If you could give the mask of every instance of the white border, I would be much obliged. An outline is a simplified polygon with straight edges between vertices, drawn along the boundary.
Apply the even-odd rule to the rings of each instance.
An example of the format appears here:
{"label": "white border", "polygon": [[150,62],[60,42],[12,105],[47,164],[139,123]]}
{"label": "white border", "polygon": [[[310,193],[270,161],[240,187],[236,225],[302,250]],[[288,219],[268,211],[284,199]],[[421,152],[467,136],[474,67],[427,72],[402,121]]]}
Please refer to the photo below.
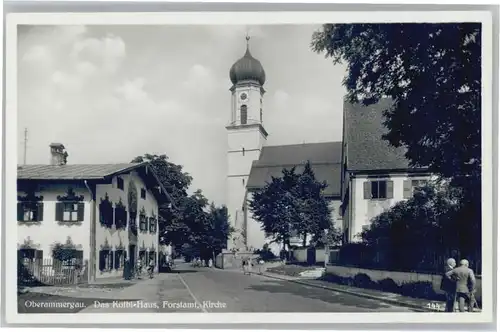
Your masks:
{"label": "white border", "polygon": [[[482,239],[483,243],[482,292],[483,312],[474,314],[406,313],[294,313],[208,313],[122,314],[93,314],[91,320],[86,314],[17,314],[17,287],[7,287],[16,284],[16,255],[6,255],[6,319],[8,323],[42,324],[46,323],[131,324],[136,323],[191,324],[195,327],[200,324],[214,323],[309,323],[353,323],[362,324],[385,323],[488,323],[493,321],[493,299],[492,282],[493,278],[492,231],[493,220],[492,189],[492,18],[489,11],[442,11],[426,12],[422,11],[390,12],[379,11],[375,12],[205,12],[145,13],[26,13],[8,14],[6,25],[6,129],[6,234],[17,234],[17,224],[9,221],[15,220],[17,163],[17,25],[23,24],[68,25],[80,24],[85,25],[118,25],[213,24],[223,25],[228,24],[238,25],[245,24],[292,24],[410,22],[482,22],[482,139],[482,190],[483,204]],[[16,236],[6,236],[6,248],[16,248]]]}

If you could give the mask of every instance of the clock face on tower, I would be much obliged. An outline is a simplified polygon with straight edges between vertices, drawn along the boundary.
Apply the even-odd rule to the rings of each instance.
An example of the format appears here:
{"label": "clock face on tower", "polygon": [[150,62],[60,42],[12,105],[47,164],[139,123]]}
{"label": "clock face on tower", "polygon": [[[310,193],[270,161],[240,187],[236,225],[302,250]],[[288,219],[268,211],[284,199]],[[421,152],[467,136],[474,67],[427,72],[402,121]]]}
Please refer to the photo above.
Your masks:
{"label": "clock face on tower", "polygon": [[243,101],[247,100],[248,97],[246,93],[244,92],[240,94],[240,99]]}

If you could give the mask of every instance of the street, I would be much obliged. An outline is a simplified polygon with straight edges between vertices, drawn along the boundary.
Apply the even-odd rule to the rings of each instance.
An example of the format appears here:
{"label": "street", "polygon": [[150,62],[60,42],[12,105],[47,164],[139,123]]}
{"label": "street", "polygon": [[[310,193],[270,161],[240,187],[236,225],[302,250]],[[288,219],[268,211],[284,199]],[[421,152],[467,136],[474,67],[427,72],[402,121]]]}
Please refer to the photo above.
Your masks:
{"label": "street", "polygon": [[409,308],[395,306],[355,296],[302,285],[286,281],[277,280],[257,275],[243,275],[241,271],[232,271],[204,268],[193,268],[187,264],[179,264],[174,271],[178,273],[156,275],[153,279],[146,280],[125,290],[122,296],[113,303],[98,303],[85,309],[82,313],[97,313],[110,312],[114,313],[135,312],[412,312]]}

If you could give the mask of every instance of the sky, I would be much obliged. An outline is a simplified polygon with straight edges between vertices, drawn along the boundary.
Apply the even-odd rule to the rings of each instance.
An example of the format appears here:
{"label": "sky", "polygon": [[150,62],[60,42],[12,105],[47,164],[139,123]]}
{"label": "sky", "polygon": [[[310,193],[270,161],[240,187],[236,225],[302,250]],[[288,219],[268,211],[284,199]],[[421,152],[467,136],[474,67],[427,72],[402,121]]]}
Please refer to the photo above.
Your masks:
{"label": "sky", "polygon": [[69,155],[68,164],[128,163],[135,157],[146,153],[167,155],[170,161],[181,165],[194,178],[190,192],[201,189],[207,198],[217,204],[224,204],[225,189],[227,134],[225,127],[230,121],[230,91],[229,68],[245,53],[247,32],[251,36],[250,51],[262,64],[266,73],[265,93],[263,102],[264,126],[268,133],[267,145],[309,143],[341,140],[342,126],[342,107],[345,90],[341,83],[345,73],[345,66],[332,64],[332,60],[310,50],[311,35],[321,26],[303,25],[234,26],[181,26],[177,25],[150,26],[18,26],[18,163],[23,163],[24,129],[28,130],[26,164],[49,164],[49,144],[53,142],[63,143]]}

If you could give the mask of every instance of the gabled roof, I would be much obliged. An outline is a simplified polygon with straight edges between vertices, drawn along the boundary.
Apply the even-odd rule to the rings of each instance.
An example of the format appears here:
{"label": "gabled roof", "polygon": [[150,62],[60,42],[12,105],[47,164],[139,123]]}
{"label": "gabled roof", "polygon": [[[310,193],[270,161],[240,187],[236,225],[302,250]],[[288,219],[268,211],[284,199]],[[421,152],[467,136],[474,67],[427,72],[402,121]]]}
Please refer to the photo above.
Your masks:
{"label": "gabled roof", "polygon": [[347,167],[348,171],[367,171],[390,170],[409,169],[409,162],[405,155],[406,151],[404,147],[396,148],[390,145],[389,142],[383,139],[381,136],[388,132],[383,123],[384,119],[383,112],[391,107],[392,103],[391,99],[382,99],[379,103],[368,106],[344,102],[344,123],[345,137],[347,145]]}
{"label": "gabled roof", "polygon": [[80,164],[58,165],[45,165],[41,164],[35,165],[18,165],[18,180],[22,180],[26,181],[33,180],[33,181],[40,180],[62,181],[66,180],[101,180],[142,168],[147,168],[147,174],[151,174],[161,190],[161,195],[165,197],[172,203],[172,199],[151,166],[149,167],[149,162],[143,162],[141,163],[129,163],[107,164]]}
{"label": "gabled roof", "polygon": [[268,146],[263,147],[259,160],[253,162],[247,185],[248,189],[262,188],[274,177],[281,177],[283,168],[289,169],[296,166],[296,172],[301,172],[305,163],[309,160],[316,177],[320,181],[326,181],[328,186],[325,190],[325,195],[330,196],[336,196],[340,195],[341,161],[341,142],[326,142],[322,143],[313,143],[290,145]]}
{"label": "gabled roof", "polygon": [[81,164],[59,165],[45,165],[41,164],[27,165],[18,165],[18,180],[79,180],[102,179],[120,173],[126,172],[145,165],[148,163],[121,163],[119,164]]}

